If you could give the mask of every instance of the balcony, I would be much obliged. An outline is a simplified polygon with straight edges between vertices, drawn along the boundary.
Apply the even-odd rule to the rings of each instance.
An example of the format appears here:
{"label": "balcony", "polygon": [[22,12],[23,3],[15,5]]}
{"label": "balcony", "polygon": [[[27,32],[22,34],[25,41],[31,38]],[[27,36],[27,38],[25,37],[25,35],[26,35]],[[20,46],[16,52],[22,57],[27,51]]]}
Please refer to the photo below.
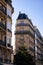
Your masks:
{"label": "balcony", "polygon": [[34,30],[30,24],[21,22],[21,23],[15,25],[18,26],[29,26],[33,31],[34,33]]}
{"label": "balcony", "polygon": [[22,30],[23,31],[15,31],[15,35],[18,34],[28,34],[32,36],[33,37],[34,37],[34,33],[33,35],[30,31],[26,31]]}
{"label": "balcony", "polygon": [[10,0],[5,0],[6,4],[7,2],[12,8],[12,3],[11,5],[12,1]]}
{"label": "balcony", "polygon": [[37,44],[37,49],[41,51],[42,51],[41,46],[40,48]]}
{"label": "balcony", "polygon": [[6,10],[7,9],[3,8],[3,6],[0,6],[0,11],[4,13],[5,14],[6,14]]}
{"label": "balcony", "polygon": [[28,26],[28,24],[24,24],[23,22],[16,25],[17,26]]}
{"label": "balcony", "polygon": [[6,25],[4,25],[1,21],[0,23],[0,27],[4,29],[5,31],[6,29]]}
{"label": "balcony", "polygon": [[6,46],[6,45],[5,41],[0,40],[0,46]]}

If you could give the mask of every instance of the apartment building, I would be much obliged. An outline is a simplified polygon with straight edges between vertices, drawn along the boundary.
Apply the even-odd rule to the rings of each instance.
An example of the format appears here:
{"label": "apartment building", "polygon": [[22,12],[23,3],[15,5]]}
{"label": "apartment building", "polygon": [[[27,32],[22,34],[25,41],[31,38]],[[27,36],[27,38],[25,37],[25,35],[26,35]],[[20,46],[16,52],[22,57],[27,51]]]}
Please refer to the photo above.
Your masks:
{"label": "apartment building", "polygon": [[[42,60],[43,63],[43,43],[42,43],[41,47],[42,45],[41,49],[42,47],[42,56],[40,57],[42,57],[41,61]],[[43,41],[43,37],[42,40]]]}
{"label": "apartment building", "polygon": [[33,57],[35,61],[36,65],[42,65],[42,64],[41,60],[43,56],[42,51],[43,53],[43,47],[42,46],[43,42],[41,34],[37,28],[35,28],[37,27],[33,25],[31,21],[31,19],[29,19],[27,15],[24,13],[19,13],[19,15],[16,21],[15,32],[15,40],[16,52],[18,52],[19,47],[24,45],[27,49],[27,50]]}
{"label": "apartment building", "polygon": [[32,56],[34,56],[34,28],[32,27],[34,27],[31,21],[25,13],[20,13],[16,21],[16,25],[15,36],[15,41],[16,47],[16,51],[18,51],[18,47],[24,45],[27,49],[28,52],[31,53]]}
{"label": "apartment building", "polygon": [[0,0],[0,63],[4,64],[3,65],[8,63],[9,64],[13,63],[12,62],[12,58],[11,60],[13,49],[13,48],[11,44],[12,32],[12,15],[14,11],[13,7],[12,6],[12,0]]}
{"label": "apartment building", "polygon": [[37,64],[42,65],[43,64],[42,61],[43,63],[42,59],[43,55],[42,56],[43,50],[42,45],[43,47],[43,41],[42,36],[38,29],[37,30],[36,26],[34,26],[35,32],[35,55],[36,65],[39,65]]}
{"label": "apartment building", "polygon": [[42,53],[41,57],[42,65],[43,65],[43,39],[42,37],[42,42],[41,46],[42,50],[40,51],[42,52],[41,55]]}

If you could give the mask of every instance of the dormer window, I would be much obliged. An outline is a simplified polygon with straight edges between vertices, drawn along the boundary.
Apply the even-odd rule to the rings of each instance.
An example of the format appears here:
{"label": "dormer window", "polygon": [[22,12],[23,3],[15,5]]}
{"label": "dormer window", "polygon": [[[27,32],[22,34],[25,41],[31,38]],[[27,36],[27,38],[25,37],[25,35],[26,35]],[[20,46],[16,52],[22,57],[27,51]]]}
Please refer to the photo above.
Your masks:
{"label": "dormer window", "polygon": [[23,26],[24,24],[24,22],[21,22],[20,25]]}

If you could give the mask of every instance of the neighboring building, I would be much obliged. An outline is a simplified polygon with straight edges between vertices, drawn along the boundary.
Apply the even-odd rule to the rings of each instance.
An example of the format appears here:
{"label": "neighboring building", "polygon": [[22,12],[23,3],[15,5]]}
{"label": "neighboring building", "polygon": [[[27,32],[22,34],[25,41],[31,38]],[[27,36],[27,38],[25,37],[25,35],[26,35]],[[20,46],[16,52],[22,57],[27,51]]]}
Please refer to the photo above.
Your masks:
{"label": "neighboring building", "polygon": [[11,58],[11,56],[13,51],[13,47],[11,45],[12,32],[12,17],[11,17],[14,11],[13,7],[12,6],[12,0],[0,0],[0,63],[4,64],[2,65],[9,63],[7,64],[11,64],[12,63]]}
{"label": "neighboring building", "polygon": [[[41,55],[42,59],[41,59],[43,63],[43,42],[41,46],[42,46],[42,57]],[[43,38],[42,39],[43,41]]]}
{"label": "neighboring building", "polygon": [[31,21],[27,16],[25,13],[19,13],[19,15],[16,21],[16,25],[15,30],[16,28],[15,33],[15,40],[16,52],[18,52],[19,48],[19,46],[23,46],[24,45],[27,49],[27,50],[33,57],[34,60],[35,58],[36,65],[42,65],[41,58],[42,60],[43,54],[42,55],[43,50],[42,46],[43,42],[42,37],[38,29],[33,25]]}
{"label": "neighboring building", "polygon": [[42,60],[43,54],[42,56],[43,50],[42,45],[43,47],[43,42],[41,34],[37,28],[35,27],[37,26],[34,26],[35,34],[35,55],[36,65],[39,65],[37,64],[41,65],[42,64]]}

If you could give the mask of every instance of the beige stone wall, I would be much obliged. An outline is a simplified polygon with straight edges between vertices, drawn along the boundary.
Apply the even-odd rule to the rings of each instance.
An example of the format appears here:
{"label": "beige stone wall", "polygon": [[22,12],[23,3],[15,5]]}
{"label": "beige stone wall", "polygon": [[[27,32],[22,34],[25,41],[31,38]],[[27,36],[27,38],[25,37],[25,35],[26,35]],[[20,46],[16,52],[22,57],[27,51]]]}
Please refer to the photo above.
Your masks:
{"label": "beige stone wall", "polygon": [[[15,38],[16,49],[17,51],[19,46],[24,45],[30,53],[30,54],[34,55],[35,54],[31,51],[29,51],[29,47],[33,48],[34,50],[34,40],[33,36],[32,36],[29,34],[17,34],[16,33]],[[16,31],[24,30],[25,31],[30,31],[33,35],[34,33],[34,31],[28,26],[16,26]],[[20,22],[24,22],[24,24],[28,24],[34,29],[31,23],[30,24],[30,20],[29,22],[26,18],[26,20],[24,19],[22,20],[16,20],[17,23],[15,24],[19,24]],[[23,41],[19,40],[23,37],[24,40]],[[24,44],[22,44],[22,43],[23,43]]]}

